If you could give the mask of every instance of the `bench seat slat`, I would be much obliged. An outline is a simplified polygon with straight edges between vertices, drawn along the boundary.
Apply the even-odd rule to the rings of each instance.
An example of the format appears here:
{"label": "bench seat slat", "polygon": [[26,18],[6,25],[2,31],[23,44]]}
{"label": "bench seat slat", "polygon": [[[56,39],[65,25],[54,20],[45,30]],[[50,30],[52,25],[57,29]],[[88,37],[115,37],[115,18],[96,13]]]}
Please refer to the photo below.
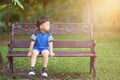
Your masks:
{"label": "bench seat slat", "polygon": [[[59,51],[61,52],[56,51],[55,53],[55,57],[79,57],[77,56],[90,57],[95,56],[95,54],[91,52],[71,52]],[[27,51],[12,51],[12,53],[7,55],[9,57],[27,57]],[[41,56],[40,54],[39,56]]]}
{"label": "bench seat slat", "polygon": [[[84,41],[77,41],[76,39],[76,41],[62,40],[60,41],[58,40],[53,42],[53,47],[56,48],[89,48],[94,45],[92,43],[95,41],[86,41],[88,40]],[[16,48],[28,48],[30,44],[30,41],[28,40],[29,41],[25,40],[14,40],[13,42],[13,46],[11,47]]]}

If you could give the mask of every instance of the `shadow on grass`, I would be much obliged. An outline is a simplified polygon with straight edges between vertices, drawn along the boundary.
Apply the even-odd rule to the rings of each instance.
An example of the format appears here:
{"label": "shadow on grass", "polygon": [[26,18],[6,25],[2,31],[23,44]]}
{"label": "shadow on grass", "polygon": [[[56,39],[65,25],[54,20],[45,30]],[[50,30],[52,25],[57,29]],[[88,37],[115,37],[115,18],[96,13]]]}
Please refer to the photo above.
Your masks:
{"label": "shadow on grass", "polygon": [[76,79],[79,80],[84,80],[84,76],[85,77],[83,74],[73,73],[62,73],[48,72],[48,75],[50,75],[46,78],[41,76],[40,71],[35,73],[37,74],[34,76],[28,76],[28,71],[23,71],[17,70],[15,71],[14,72],[14,73],[10,75],[10,79],[16,79],[14,80],[24,79],[37,80],[72,80]]}

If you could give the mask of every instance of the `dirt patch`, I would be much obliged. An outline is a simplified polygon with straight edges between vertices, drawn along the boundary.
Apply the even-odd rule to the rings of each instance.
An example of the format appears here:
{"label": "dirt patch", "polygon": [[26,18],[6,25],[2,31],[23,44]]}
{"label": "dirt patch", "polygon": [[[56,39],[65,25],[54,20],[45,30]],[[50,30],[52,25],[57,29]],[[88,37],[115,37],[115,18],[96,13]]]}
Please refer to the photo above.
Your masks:
{"label": "dirt patch", "polygon": [[73,79],[71,80],[75,79],[79,79],[83,80],[84,77],[85,76],[80,73],[59,73],[49,72],[48,75],[50,75],[46,78],[42,77],[40,73],[41,72],[36,72],[36,75],[34,76],[28,76],[28,71],[20,71],[16,70],[18,71],[14,71],[14,73],[9,76],[13,79],[26,79],[30,80],[28,79],[37,80],[35,79],[40,80],[69,80]]}

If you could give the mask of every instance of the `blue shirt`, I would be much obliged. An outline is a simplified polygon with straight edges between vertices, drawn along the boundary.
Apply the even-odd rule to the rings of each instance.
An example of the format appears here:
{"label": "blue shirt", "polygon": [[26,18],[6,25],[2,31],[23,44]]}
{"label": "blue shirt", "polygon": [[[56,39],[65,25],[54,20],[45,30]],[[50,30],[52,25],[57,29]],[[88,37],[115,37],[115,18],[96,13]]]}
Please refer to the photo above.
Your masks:
{"label": "blue shirt", "polygon": [[41,30],[36,29],[38,30],[34,30],[36,31],[32,34],[31,39],[33,41],[35,41],[34,47],[32,48],[42,49],[46,49],[44,48],[49,49],[49,47],[48,42],[52,42],[53,40],[53,39],[52,35],[48,32],[44,33],[44,34],[39,31]]}

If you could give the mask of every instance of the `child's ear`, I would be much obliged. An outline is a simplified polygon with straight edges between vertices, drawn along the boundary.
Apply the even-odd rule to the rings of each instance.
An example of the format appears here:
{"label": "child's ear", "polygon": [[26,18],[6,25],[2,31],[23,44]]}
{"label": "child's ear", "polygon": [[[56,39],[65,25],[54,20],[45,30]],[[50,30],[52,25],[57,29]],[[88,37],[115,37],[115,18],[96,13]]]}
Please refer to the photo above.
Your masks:
{"label": "child's ear", "polygon": [[40,24],[39,28],[42,29],[42,26]]}

